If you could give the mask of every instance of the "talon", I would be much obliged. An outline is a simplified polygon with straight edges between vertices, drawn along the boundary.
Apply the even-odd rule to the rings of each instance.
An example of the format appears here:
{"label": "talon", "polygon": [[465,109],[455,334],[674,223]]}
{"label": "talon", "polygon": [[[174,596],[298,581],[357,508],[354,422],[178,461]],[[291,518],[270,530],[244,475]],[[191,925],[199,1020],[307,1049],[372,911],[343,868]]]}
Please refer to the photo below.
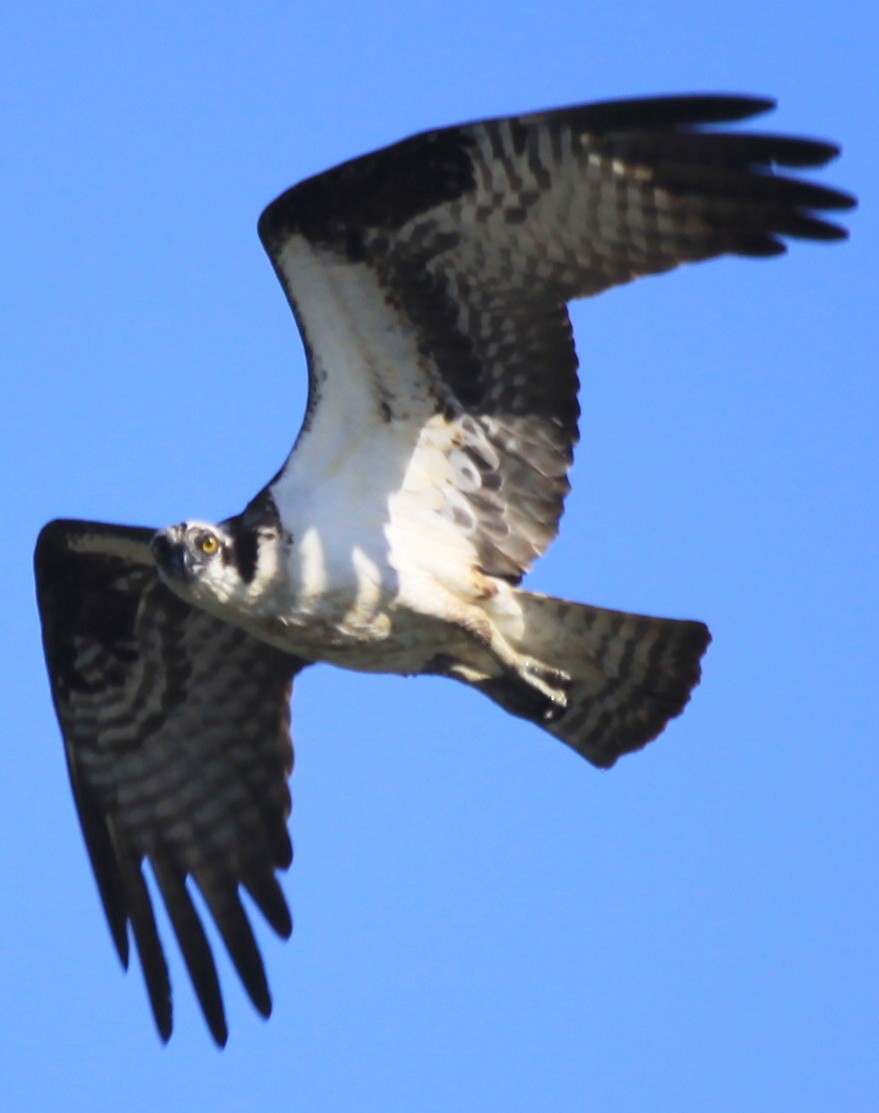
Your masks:
{"label": "talon", "polygon": [[543,724],[552,724],[560,720],[567,710],[567,699],[560,703],[551,703],[546,709],[542,717]]}
{"label": "talon", "polygon": [[562,671],[546,665],[532,658],[523,658],[520,664],[519,675],[531,686],[537,690],[549,700],[551,705],[545,714],[546,721],[552,721],[567,709],[567,701],[566,692],[571,683],[571,677]]}

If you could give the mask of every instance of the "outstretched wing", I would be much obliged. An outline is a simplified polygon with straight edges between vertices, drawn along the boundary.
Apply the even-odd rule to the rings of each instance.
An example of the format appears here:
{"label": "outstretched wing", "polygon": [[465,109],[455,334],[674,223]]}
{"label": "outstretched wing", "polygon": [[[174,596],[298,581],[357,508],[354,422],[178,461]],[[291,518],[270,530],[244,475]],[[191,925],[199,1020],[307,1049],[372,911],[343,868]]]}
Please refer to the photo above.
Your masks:
{"label": "outstretched wing", "polygon": [[[698,129],[703,125],[744,119],[773,107],[771,100],[706,96],[605,103],[477,123],[424,133],[308,180],[280,196],[261,216],[259,232],[293,307],[310,359],[310,397],[304,430],[275,488],[282,500],[286,483],[307,489],[345,468],[371,470],[370,461],[405,449],[391,478],[404,491],[433,487],[440,513],[468,538],[474,559],[488,572],[518,580],[556,535],[578,430],[577,363],[565,302],[674,266],[727,253],[767,257],[784,251],[783,236],[833,241],[846,233],[816,213],[851,208],[853,199],[837,191],[775,173],[775,167],[821,167],[839,152],[834,145],[805,139]],[[397,427],[393,443],[358,460],[352,447],[384,435],[386,425]]]}
{"label": "outstretched wing", "polygon": [[127,968],[130,923],[158,1028],[164,1040],[172,1033],[172,988],[141,864],[147,859],[166,906],[208,1025],[218,1044],[227,1037],[224,1007],[212,953],[186,882],[191,875],[203,897],[256,1009],[267,1016],[272,1007],[263,964],[238,892],[242,885],[280,936],[289,936],[292,921],[274,871],[288,866],[293,856],[286,824],[291,802],[286,780],[294,761],[288,721],[291,680],[305,664],[180,601],[159,580],[148,548],[153,530],[58,520],[42,529],[35,553],[36,580],[47,665],[81,825],[117,952]]}

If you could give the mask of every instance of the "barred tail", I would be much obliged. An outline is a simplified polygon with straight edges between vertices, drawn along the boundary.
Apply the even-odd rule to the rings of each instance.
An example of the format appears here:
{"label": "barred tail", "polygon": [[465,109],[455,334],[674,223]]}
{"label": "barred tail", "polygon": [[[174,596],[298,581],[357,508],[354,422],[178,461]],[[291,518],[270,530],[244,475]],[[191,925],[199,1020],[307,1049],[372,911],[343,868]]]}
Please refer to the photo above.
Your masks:
{"label": "barred tail", "polygon": [[608,768],[623,754],[642,748],[662,731],[668,721],[681,713],[701,675],[700,660],[712,639],[706,626],[699,622],[654,618],[589,606],[524,591],[515,592],[525,620],[523,636],[514,645],[517,651],[567,675],[571,680],[565,684],[566,707],[560,711],[535,705],[533,696],[517,678],[508,676],[478,682],[476,686],[508,711],[536,722],[597,766]]}

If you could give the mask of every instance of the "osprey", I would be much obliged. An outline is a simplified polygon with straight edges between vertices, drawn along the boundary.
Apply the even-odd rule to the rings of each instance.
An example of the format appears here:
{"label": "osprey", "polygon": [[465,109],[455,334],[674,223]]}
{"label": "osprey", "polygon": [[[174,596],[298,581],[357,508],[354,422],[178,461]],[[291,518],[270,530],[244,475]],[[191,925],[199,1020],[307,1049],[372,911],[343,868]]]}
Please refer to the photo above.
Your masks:
{"label": "osprey", "polygon": [[50,522],[37,540],[35,567],[46,660],[79,817],[115,946],[127,966],[130,925],[160,1036],[172,1031],[171,988],[142,864],[149,862],[209,1027],[220,1045],[228,1031],[212,952],[187,884],[194,879],[255,1007],[266,1016],[272,1008],[264,968],[239,892],[243,886],[279,936],[289,935],[292,921],[275,872],[290,864],[288,775],[293,763],[288,711],[292,680],[308,663],[325,662],[361,671],[444,675],[481,691],[511,714],[531,720],[601,768],[652,740],[689,700],[710,635],[702,623],[643,617],[526,592],[520,581],[556,536],[578,431],[577,363],[566,303],[636,278],[727,253],[759,257],[783,253],[783,237],[836,241],[846,233],[819,214],[855,204],[842,192],[778,173],[776,167],[819,167],[839,153],[829,142],[709,128],[766,111],[774,102],[746,97],[699,96],[602,103],[429,131],[311,178],[282,195],[263,212],[258,231],[292,307],[308,354],[309,396],[303,427],[283,468],[240,514],[216,525],[192,520],[163,530],[70,521]]}

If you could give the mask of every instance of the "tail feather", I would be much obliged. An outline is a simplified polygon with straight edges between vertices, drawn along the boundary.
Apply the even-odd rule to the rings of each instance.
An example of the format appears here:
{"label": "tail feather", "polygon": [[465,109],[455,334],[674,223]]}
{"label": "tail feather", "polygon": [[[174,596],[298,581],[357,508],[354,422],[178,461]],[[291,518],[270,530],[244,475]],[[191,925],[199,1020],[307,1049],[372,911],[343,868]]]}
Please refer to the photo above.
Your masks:
{"label": "tail feather", "polygon": [[663,731],[667,722],[682,712],[701,676],[700,660],[712,639],[706,626],[700,622],[647,617],[580,604],[524,591],[515,592],[524,617],[524,634],[514,643],[515,649],[571,677],[565,687],[566,707],[560,711],[535,698],[534,690],[512,675],[477,682],[475,686],[514,715],[530,719],[560,739],[596,766],[608,768],[622,755],[641,748]]}

